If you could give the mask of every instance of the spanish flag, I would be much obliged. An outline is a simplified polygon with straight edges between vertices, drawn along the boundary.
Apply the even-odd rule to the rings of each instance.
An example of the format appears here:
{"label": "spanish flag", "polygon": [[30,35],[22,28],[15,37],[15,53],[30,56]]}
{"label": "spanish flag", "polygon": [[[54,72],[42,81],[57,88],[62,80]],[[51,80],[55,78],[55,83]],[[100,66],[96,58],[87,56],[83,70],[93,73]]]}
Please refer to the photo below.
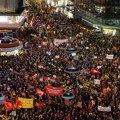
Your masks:
{"label": "spanish flag", "polygon": [[25,98],[23,98],[19,97],[18,99],[21,103],[22,104],[20,108],[33,108],[33,99]]}

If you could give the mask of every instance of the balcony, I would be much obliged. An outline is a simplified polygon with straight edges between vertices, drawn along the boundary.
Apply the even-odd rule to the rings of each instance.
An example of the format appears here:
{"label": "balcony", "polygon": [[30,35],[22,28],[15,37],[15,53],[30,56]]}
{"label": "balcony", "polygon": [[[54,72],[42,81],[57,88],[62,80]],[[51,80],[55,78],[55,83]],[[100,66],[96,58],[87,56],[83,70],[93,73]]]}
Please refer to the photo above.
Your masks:
{"label": "balcony", "polygon": [[100,17],[99,18],[94,14],[81,8],[79,8],[77,15],[78,13],[81,17],[82,15],[82,18],[86,19],[86,20],[91,22],[91,23],[100,25],[105,26],[109,28],[113,28],[120,29],[120,19],[108,19],[110,20]]}

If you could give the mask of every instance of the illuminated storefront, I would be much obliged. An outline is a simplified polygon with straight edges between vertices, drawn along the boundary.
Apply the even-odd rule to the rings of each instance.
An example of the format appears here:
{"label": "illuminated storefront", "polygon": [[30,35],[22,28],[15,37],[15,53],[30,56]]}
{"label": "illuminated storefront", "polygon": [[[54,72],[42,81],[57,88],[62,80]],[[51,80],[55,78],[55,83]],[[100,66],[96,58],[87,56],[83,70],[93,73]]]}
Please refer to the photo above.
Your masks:
{"label": "illuminated storefront", "polygon": [[1,15],[0,18],[0,37],[8,36],[12,37],[16,37],[17,29],[19,29],[21,26],[25,21],[26,19],[27,21],[27,11],[25,10],[20,14],[15,14],[17,15],[12,14],[4,15],[5,16]]}

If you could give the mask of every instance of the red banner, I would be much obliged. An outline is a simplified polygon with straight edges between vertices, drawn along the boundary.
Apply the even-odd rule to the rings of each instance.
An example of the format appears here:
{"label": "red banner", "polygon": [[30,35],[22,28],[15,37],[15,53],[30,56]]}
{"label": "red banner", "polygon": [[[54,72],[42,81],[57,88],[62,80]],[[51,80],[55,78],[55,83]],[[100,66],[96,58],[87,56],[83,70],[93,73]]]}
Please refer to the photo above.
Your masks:
{"label": "red banner", "polygon": [[59,96],[63,94],[63,87],[55,87],[48,85],[46,87],[46,93],[50,95],[52,95]]}

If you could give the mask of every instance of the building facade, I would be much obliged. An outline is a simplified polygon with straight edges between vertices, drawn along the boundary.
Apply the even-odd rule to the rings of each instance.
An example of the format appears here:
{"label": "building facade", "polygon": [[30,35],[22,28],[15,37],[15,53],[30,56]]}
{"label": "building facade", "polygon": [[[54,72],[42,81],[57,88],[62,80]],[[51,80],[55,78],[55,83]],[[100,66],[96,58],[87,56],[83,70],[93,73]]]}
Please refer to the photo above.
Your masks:
{"label": "building facade", "polygon": [[[120,0],[45,0],[47,3],[58,8],[57,10],[60,11],[65,14],[70,18],[79,19],[81,19],[85,21],[93,27],[98,28],[103,31],[103,33],[107,34],[111,34],[115,35],[116,34],[120,34]],[[39,2],[44,0],[30,0],[32,1],[36,1]]]}
{"label": "building facade", "polygon": [[120,0],[71,0],[74,2],[75,10],[74,14],[75,19],[77,19],[81,18],[90,24],[94,27],[101,28],[104,33],[117,34],[119,34],[120,28]]}
{"label": "building facade", "polygon": [[0,37],[8,36],[12,37],[16,37],[17,31],[21,26],[27,17],[27,14],[25,10],[24,4],[24,0],[0,0]]}

